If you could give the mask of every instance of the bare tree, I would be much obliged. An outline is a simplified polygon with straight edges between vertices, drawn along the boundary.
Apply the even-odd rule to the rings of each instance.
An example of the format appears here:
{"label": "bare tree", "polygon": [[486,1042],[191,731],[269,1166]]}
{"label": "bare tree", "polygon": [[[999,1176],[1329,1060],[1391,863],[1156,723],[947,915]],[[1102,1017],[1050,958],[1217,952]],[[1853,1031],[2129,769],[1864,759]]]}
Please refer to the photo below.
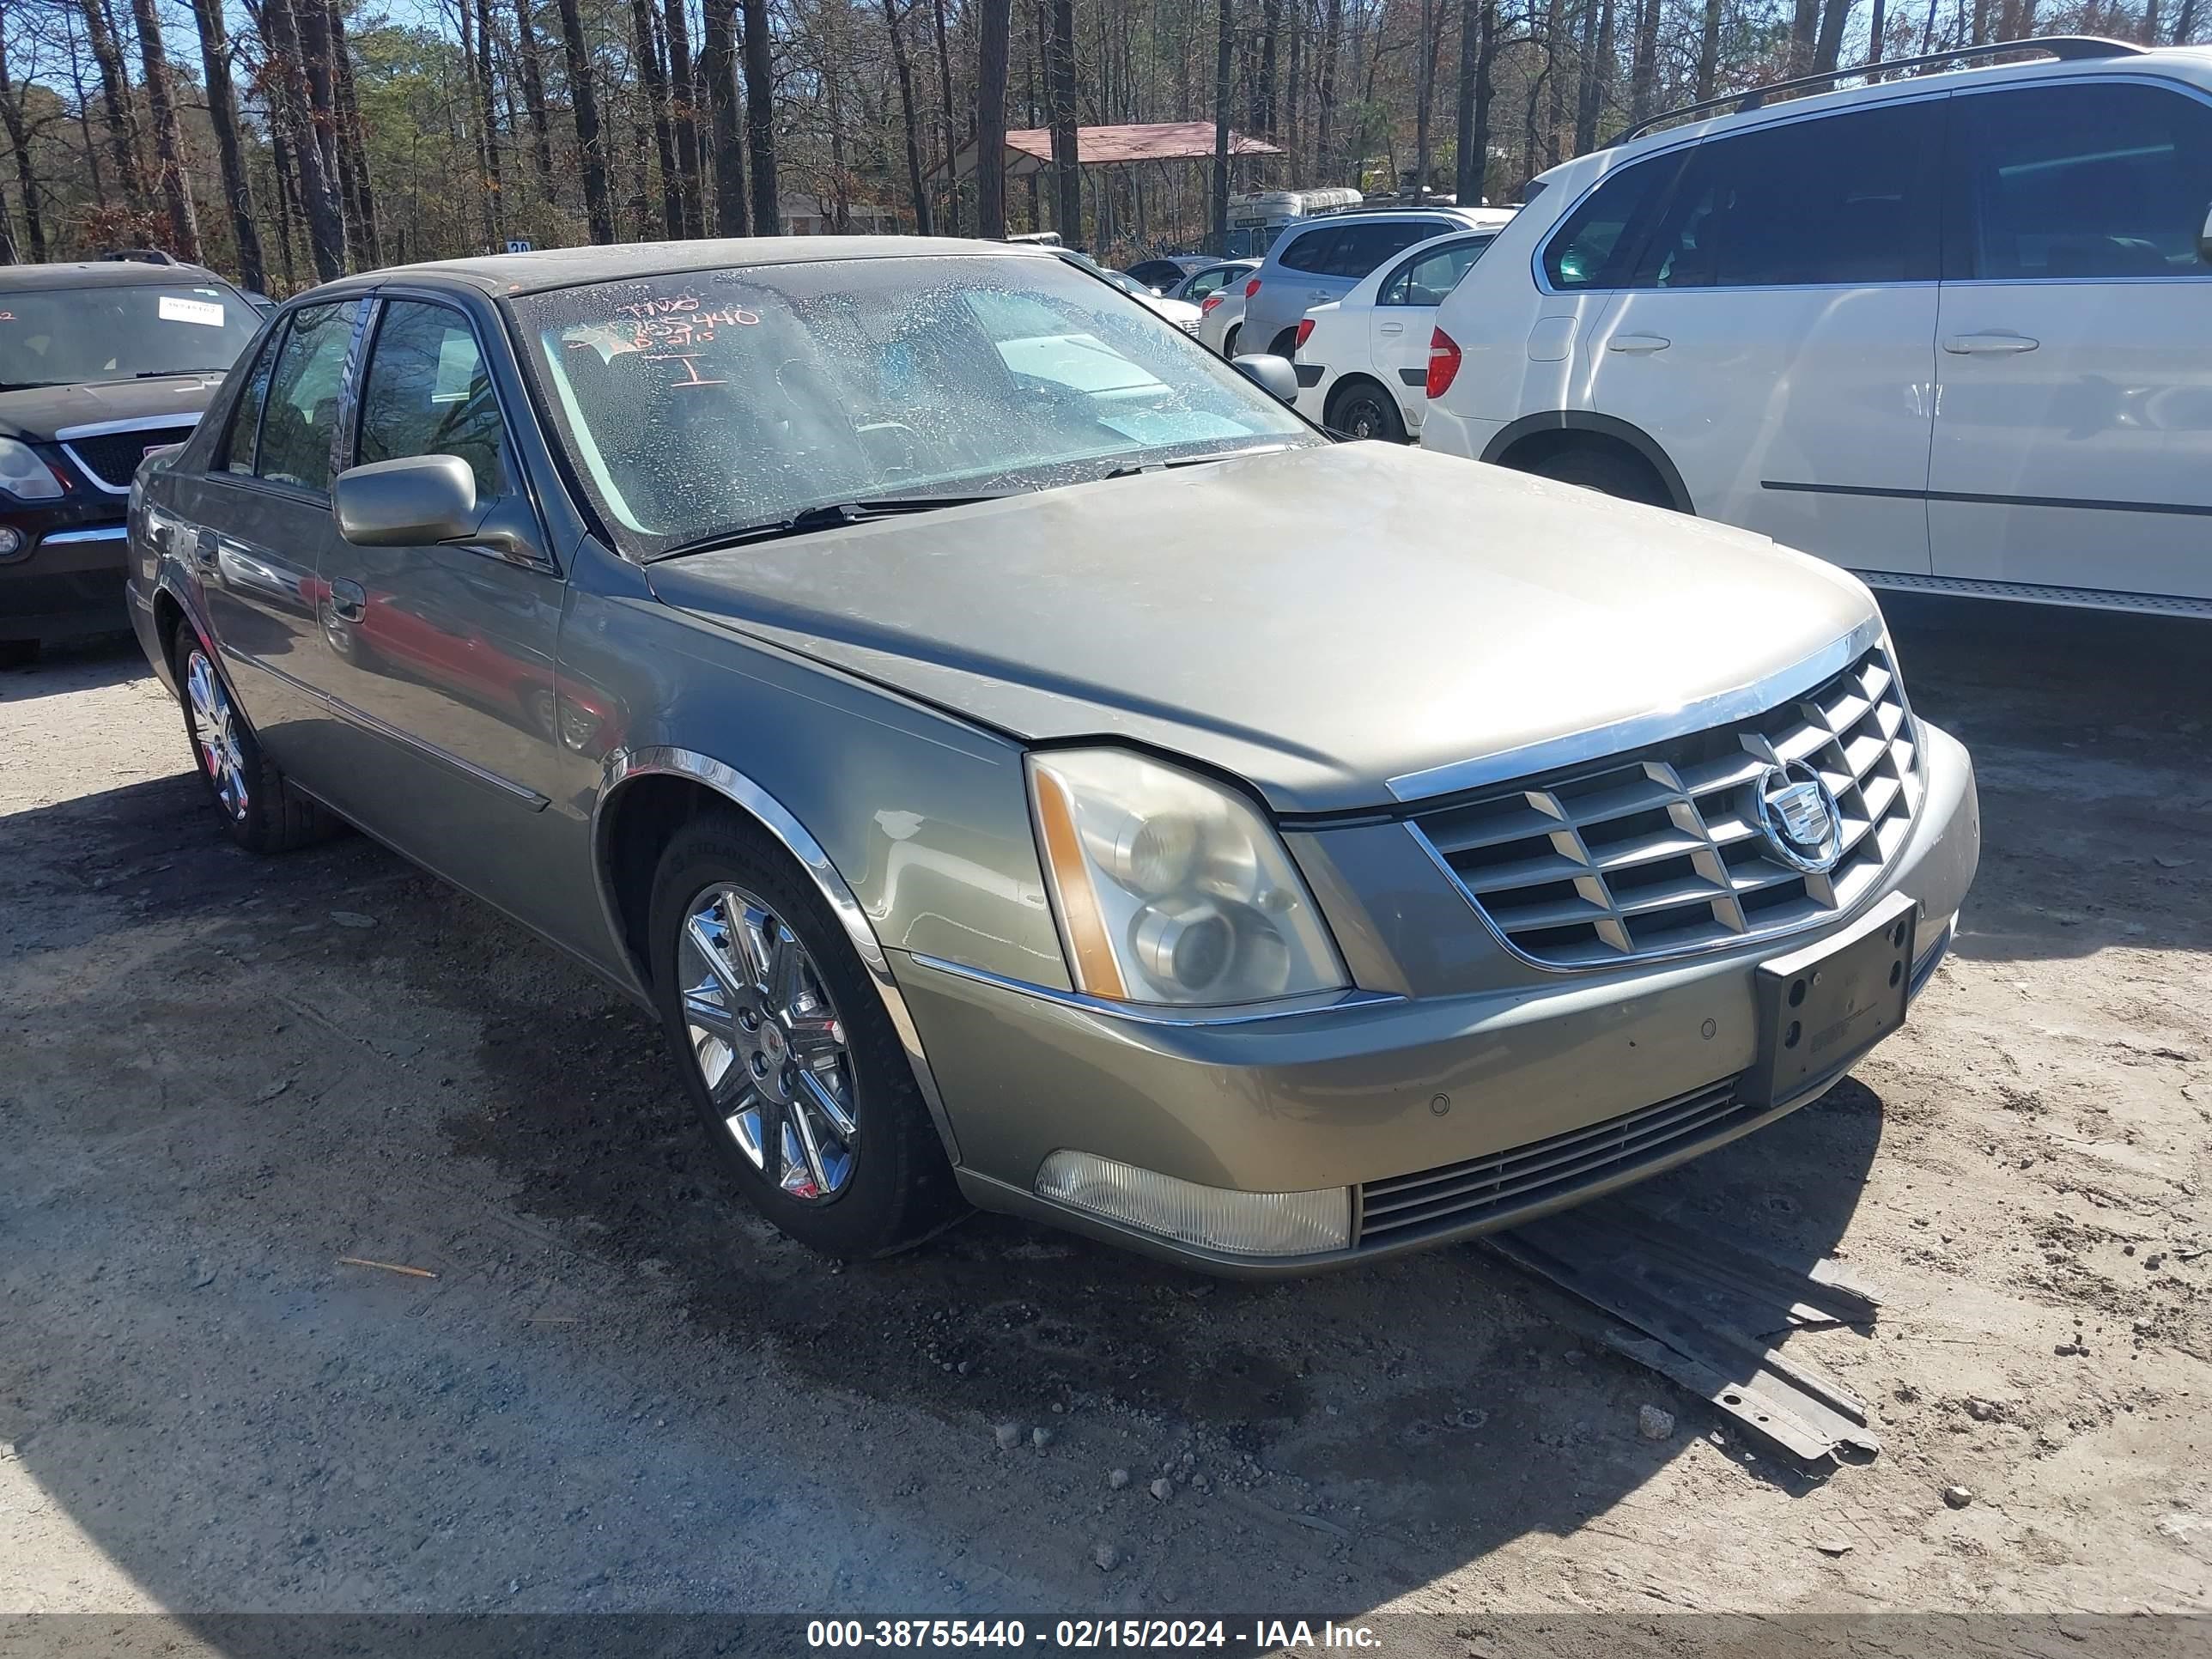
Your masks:
{"label": "bare tree", "polygon": [[616,236],[603,131],[597,100],[594,70],[577,0],[559,0],[558,9],[568,68],[574,119],[580,152],[587,223],[592,241],[602,246],[614,242]]}
{"label": "bare tree", "polygon": [[133,0],[133,14],[138,34],[148,104],[153,118],[161,195],[167,219],[174,253],[195,264],[203,258],[198,225],[183,156],[184,149],[164,40],[152,0]]}
{"label": "bare tree", "polygon": [[477,100],[477,141],[484,195],[488,252],[500,252],[507,237],[505,185],[500,151],[495,78],[492,64],[489,0],[474,0],[476,13],[475,88]]}
{"label": "bare tree", "polygon": [[[1638,0],[1637,31],[1632,58],[1630,94],[1632,123],[1641,123],[1652,113],[1657,64],[1661,0]],[[1832,8],[1847,10],[1847,0],[1831,0]]]}
{"label": "bare tree", "polygon": [[6,53],[8,24],[5,9],[0,9],[0,125],[4,125],[14,155],[18,184],[23,204],[26,234],[31,257],[35,261],[44,261],[49,253],[39,200],[39,184],[30,151],[23,109],[10,76]]}
{"label": "bare tree", "polygon": [[750,168],[751,215],[754,234],[780,235],[781,228],[769,0],[741,0],[747,140]]}
{"label": "bare tree", "polygon": [[261,21],[273,76],[308,235],[310,253],[320,280],[330,281],[344,273],[346,242],[342,210],[325,154],[314,134],[316,118],[310,98],[294,0],[264,0]]}
{"label": "bare tree", "polygon": [[540,50],[532,15],[532,0],[514,0],[517,33],[517,51],[526,109],[532,130],[533,155],[541,186],[550,199],[555,188],[550,129]]}
{"label": "bare tree", "polygon": [[1723,20],[1723,0],[1705,0],[1704,13],[1693,97],[1695,101],[1704,101],[1714,96],[1717,85]]}
{"label": "bare tree", "polygon": [[976,119],[978,234],[987,238],[1003,239],[1006,234],[1004,164],[1006,92],[1011,44],[1011,0],[981,0],[978,40]]}
{"label": "bare tree", "polygon": [[1497,51],[1497,0],[1461,0],[1461,61],[1456,106],[1456,191],[1461,206],[1474,206],[1482,201],[1489,145],[1494,67]]}
{"label": "bare tree", "polygon": [[748,234],[749,217],[737,82],[738,64],[733,0],[704,0],[702,49],[713,138],[716,233],[726,237]]}
{"label": "bare tree", "polygon": [[1049,118],[1051,134],[1054,228],[1071,246],[1082,241],[1082,218],[1077,71],[1073,0],[1052,0],[1047,71]]}
{"label": "bare tree", "polygon": [[81,0],[89,44],[100,73],[105,121],[121,191],[131,206],[143,206],[147,192],[129,102],[130,93],[118,45],[100,0]]}
{"label": "bare tree", "polygon": [[1226,252],[1230,185],[1230,119],[1234,27],[1233,0],[1217,0],[1218,27],[1214,92],[1214,146],[1212,161],[1211,217],[1212,246],[1216,252]]}
{"label": "bare tree", "polygon": [[199,40],[209,116],[216,144],[229,222],[237,246],[241,278],[249,290],[267,292],[268,280],[250,179],[245,164],[239,131],[236,98],[231,74],[231,51],[221,0],[193,0],[193,9]]}
{"label": "bare tree", "polygon": [[336,118],[340,154],[348,162],[344,176],[349,182],[349,196],[343,204],[351,238],[371,268],[383,262],[375,194],[370,174],[366,131],[361,111],[340,0],[326,0],[337,102]]}
{"label": "bare tree", "polygon": [[669,110],[667,76],[660,54],[651,0],[631,0],[631,21],[635,58],[645,88],[652,125],[654,149],[660,165],[662,190],[662,221],[667,238],[680,239],[684,234],[684,203]]}
{"label": "bare tree", "polygon": [[1813,68],[1814,73],[1826,73],[1838,69],[1843,37],[1854,6],[1854,0],[1825,0],[1815,47]]}
{"label": "bare tree", "polygon": [[668,57],[672,125],[674,130],[680,179],[683,234],[690,236],[704,234],[701,193],[702,161],[694,82],[695,74],[690,46],[686,0],[665,0],[664,16]]}
{"label": "bare tree", "polygon": [[[955,88],[949,47],[945,0],[932,0],[935,51],[940,82],[940,112],[945,167],[949,175],[960,145],[955,125]],[[959,234],[960,202],[957,176],[951,179],[951,186],[946,204],[946,229],[949,234]]]}
{"label": "bare tree", "polygon": [[918,235],[929,235],[933,230],[930,197],[925,181],[912,73],[901,27],[898,0],[881,0],[901,105],[910,197]]}

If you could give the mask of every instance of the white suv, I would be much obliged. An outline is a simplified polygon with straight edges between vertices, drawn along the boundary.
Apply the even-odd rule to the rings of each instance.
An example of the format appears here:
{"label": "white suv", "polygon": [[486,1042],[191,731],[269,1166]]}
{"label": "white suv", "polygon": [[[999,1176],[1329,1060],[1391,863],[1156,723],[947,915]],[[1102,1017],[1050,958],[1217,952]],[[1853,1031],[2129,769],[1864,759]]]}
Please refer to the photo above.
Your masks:
{"label": "white suv", "polygon": [[2212,52],[2074,40],[2038,43],[2055,58],[1879,82],[1680,127],[1559,166],[1439,309],[1431,350],[1424,447],[1513,466],[1744,526],[1848,567],[1877,586],[2212,617]]}

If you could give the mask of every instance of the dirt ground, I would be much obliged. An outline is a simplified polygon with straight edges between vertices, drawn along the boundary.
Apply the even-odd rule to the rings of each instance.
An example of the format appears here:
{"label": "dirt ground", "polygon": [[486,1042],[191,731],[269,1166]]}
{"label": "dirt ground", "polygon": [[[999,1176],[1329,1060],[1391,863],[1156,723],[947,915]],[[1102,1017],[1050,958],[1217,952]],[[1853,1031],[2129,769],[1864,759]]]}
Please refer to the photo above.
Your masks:
{"label": "dirt ground", "polygon": [[[2212,1609],[2212,637],[2197,626],[1898,604],[1890,607],[1917,707],[1966,738],[1978,763],[1987,845],[1957,952],[1898,1036],[1827,1101],[1644,1189],[1646,1200],[1802,1261],[1833,1255],[1887,1297],[1880,1324],[1790,1339],[1870,1404],[1881,1455],[1816,1479],[1747,1447],[1714,1412],[1578,1334],[1559,1294],[1476,1246],[1268,1288],[1217,1283],[1025,1225],[980,1218],[900,1260],[841,1270],[778,1238],[733,1204],[696,1135],[647,1020],[511,926],[359,837],[269,862],[232,849],[188,774],[179,717],[127,641],[59,655],[0,682],[0,1611],[599,1609],[997,1612],[1374,1607],[1543,1612]],[[1646,1403],[1677,1414],[1667,1439],[1638,1433]],[[434,1279],[340,1264],[344,1255],[425,1268]]]}

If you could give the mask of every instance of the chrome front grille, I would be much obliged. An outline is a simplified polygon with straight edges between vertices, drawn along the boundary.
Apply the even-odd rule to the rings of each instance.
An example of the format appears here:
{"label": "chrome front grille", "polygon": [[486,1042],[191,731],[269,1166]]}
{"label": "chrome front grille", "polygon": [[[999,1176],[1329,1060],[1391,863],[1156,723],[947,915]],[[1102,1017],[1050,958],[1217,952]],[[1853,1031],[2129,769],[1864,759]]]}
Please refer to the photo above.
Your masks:
{"label": "chrome front grille", "polygon": [[[1707,949],[1790,931],[1832,917],[1864,899],[1905,841],[1917,803],[1918,758],[1902,688],[1885,650],[1878,645],[1835,677],[1761,714],[1569,774],[1510,787],[1417,817],[1413,824],[1498,934],[1524,957],[1552,968],[1593,968]],[[1803,760],[1821,775],[1840,812],[1841,853],[1831,870],[1817,874],[1795,866],[1762,828],[1756,791],[1771,765]]]}
{"label": "chrome front grille", "polygon": [[149,448],[184,442],[193,434],[197,416],[187,416],[173,424],[161,424],[120,431],[83,434],[64,441],[62,447],[88,479],[109,493],[127,494],[140,461]]}
{"label": "chrome front grille", "polygon": [[1681,1096],[1589,1126],[1498,1152],[1416,1173],[1365,1183],[1360,1188],[1361,1217],[1358,1243],[1364,1248],[1464,1227],[1477,1221],[1505,1222],[1532,1209],[1680,1154],[1753,1123],[1769,1109],[1737,1101],[1731,1076]]}

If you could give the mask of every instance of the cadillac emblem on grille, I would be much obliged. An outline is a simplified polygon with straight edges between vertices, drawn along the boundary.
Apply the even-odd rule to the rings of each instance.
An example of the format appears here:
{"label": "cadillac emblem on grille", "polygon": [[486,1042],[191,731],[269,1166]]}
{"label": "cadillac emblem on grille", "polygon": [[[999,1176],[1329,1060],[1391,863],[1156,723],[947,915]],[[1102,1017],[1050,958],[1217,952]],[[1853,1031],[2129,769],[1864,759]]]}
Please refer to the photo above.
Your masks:
{"label": "cadillac emblem on grille", "polygon": [[1753,786],[1760,825],[1772,848],[1785,861],[1808,872],[1823,872],[1835,866],[1840,855],[1842,823],[1834,798],[1817,770],[1805,761],[1796,760],[1769,766]]}

